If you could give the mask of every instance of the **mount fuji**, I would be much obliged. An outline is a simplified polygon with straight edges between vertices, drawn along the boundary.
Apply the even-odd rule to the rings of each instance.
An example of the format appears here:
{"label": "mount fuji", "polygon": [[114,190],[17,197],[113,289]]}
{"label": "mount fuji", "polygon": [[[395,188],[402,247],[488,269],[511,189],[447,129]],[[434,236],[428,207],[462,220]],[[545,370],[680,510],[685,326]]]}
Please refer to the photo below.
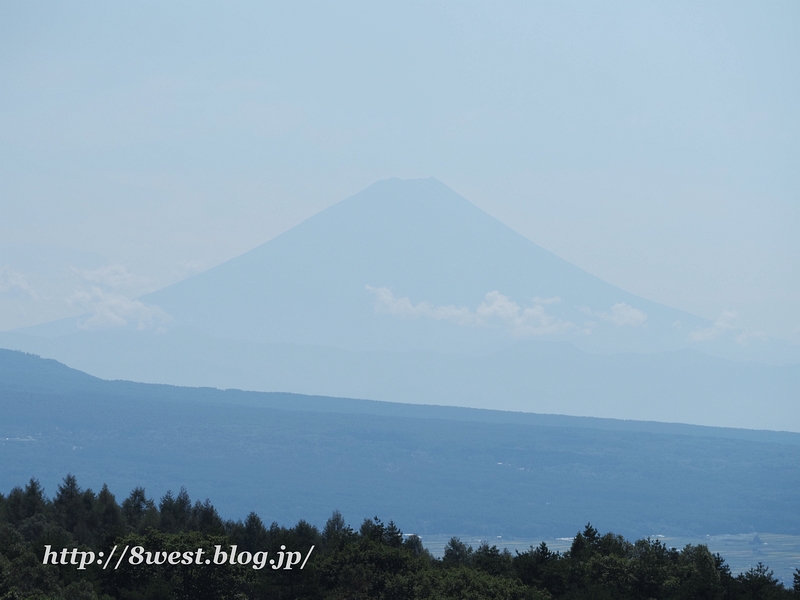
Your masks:
{"label": "mount fuji", "polygon": [[[710,322],[626,293],[548,252],[468,202],[436,179],[402,181],[395,179],[378,182],[362,192],[331,207],[263,245],[207,271],[139,299],[145,306],[158,311],[167,329],[188,327],[216,337],[271,343],[278,342],[330,346],[352,350],[432,350],[449,352],[490,347],[520,339],[561,339],[607,351],[655,351],[689,346],[690,334],[712,326]],[[86,315],[59,324],[60,332],[104,328],[102,315]],[[49,326],[28,328],[29,333],[45,333]],[[129,327],[142,325],[132,318]]]}

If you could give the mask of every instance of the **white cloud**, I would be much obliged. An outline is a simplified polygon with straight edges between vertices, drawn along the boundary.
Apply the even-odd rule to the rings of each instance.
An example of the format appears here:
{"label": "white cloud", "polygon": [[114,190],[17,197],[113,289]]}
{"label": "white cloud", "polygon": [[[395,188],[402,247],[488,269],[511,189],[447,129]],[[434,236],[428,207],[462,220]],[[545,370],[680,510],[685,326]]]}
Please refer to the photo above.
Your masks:
{"label": "white cloud", "polygon": [[579,309],[585,314],[599,317],[618,326],[627,326],[638,327],[646,324],[647,320],[647,315],[643,311],[634,308],[624,302],[620,302],[613,305],[610,312],[599,312],[586,307]]}
{"label": "white cloud", "polygon": [[93,330],[132,326],[139,330],[160,329],[170,321],[171,317],[159,307],[134,298],[140,294],[152,291],[151,279],[129,272],[125,266],[118,264],[112,264],[92,270],[71,269],[90,285],[85,288],[77,290],[67,298],[67,304],[92,314],[79,323],[80,328]]}
{"label": "white cloud", "polygon": [[738,312],[735,310],[723,310],[718,318],[711,327],[694,331],[689,334],[689,338],[694,341],[703,341],[712,340],[717,338],[727,331],[736,329],[735,323],[738,319]]}
{"label": "white cloud", "polygon": [[523,308],[506,296],[496,291],[488,292],[483,301],[474,311],[466,307],[457,307],[453,305],[435,306],[427,302],[413,304],[408,297],[395,298],[391,290],[386,287],[377,288],[367,285],[366,289],[376,296],[375,312],[387,313],[408,318],[424,317],[439,320],[448,320],[463,326],[482,326],[498,322],[514,335],[524,337],[557,334],[578,331],[588,333],[588,331],[581,330],[572,323],[547,313],[544,305],[560,302],[559,298],[542,299],[537,297],[533,299],[533,306]]}
{"label": "white cloud", "polygon": [[0,268],[0,293],[15,296],[26,296],[37,300],[37,295],[23,274],[14,270],[7,266]]}
{"label": "white cloud", "polygon": [[598,313],[599,317],[618,326],[627,326],[636,327],[644,325],[647,320],[647,315],[643,311],[634,308],[624,302],[620,302],[613,305],[610,313]]}
{"label": "white cloud", "polygon": [[497,317],[508,326],[513,334],[522,337],[565,333],[578,329],[573,323],[548,314],[543,304],[550,304],[560,302],[560,298],[551,298],[544,301],[538,297],[533,299],[534,304],[530,307],[522,308],[519,305],[497,291],[493,291],[486,294],[484,302],[479,305],[476,311],[477,315],[487,320],[493,317]]}
{"label": "white cloud", "polygon": [[377,312],[386,313],[409,318],[427,317],[439,320],[450,320],[462,325],[480,325],[480,319],[466,307],[444,306],[433,306],[426,302],[423,302],[413,305],[408,297],[395,298],[390,289],[385,287],[375,288],[367,284],[365,288],[376,296],[376,303],[375,308]]}
{"label": "white cloud", "polygon": [[742,345],[746,345],[751,339],[764,339],[768,336],[762,331],[752,331],[737,324],[739,317],[737,310],[723,310],[718,318],[710,327],[694,331],[689,334],[689,338],[693,341],[708,341],[718,338],[727,332],[732,332],[735,336],[736,342]]}
{"label": "white cloud", "polygon": [[139,330],[158,329],[170,321],[171,317],[159,307],[147,304],[139,300],[129,298],[119,293],[106,291],[94,285],[90,290],[79,290],[67,299],[70,304],[92,313],[89,317],[82,321],[79,326],[85,329],[93,330],[117,327],[124,327],[130,324],[134,326]]}

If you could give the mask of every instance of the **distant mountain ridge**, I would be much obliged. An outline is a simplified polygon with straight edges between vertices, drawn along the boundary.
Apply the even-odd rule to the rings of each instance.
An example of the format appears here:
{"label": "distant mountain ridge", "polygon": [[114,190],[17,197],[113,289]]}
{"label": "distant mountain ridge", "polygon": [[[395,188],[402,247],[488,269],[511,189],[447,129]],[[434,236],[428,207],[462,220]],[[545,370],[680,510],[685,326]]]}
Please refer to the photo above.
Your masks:
{"label": "distant mountain ridge", "polygon": [[394,416],[476,422],[526,424],[541,426],[577,428],[701,436],[800,445],[800,432],[701,426],[689,424],[616,419],[522,412],[424,404],[412,404],[343,397],[332,397],[276,392],[251,392],[233,389],[202,388],[101,379],[69,367],[53,359],[44,359],[36,355],[17,351],[0,349],[0,393],[18,392],[72,396],[88,393],[100,393],[108,397],[147,399],[167,395],[173,401],[182,401],[275,408],[283,410],[306,412],[327,412],[384,416]]}

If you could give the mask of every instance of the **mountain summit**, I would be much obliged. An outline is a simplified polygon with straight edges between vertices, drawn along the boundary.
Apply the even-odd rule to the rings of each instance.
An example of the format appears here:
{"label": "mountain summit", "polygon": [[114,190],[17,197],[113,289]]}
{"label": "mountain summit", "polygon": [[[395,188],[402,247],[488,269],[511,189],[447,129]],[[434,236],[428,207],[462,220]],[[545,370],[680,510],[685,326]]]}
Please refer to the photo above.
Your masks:
{"label": "mountain summit", "polygon": [[288,342],[359,350],[376,349],[453,351],[491,347],[518,339],[564,339],[606,350],[659,350],[684,346],[692,329],[709,325],[705,321],[626,293],[548,252],[484,212],[435,179],[381,181],[318,214],[255,249],[209,270],[140,299],[172,316],[171,327],[190,327],[217,337],[264,342]]}

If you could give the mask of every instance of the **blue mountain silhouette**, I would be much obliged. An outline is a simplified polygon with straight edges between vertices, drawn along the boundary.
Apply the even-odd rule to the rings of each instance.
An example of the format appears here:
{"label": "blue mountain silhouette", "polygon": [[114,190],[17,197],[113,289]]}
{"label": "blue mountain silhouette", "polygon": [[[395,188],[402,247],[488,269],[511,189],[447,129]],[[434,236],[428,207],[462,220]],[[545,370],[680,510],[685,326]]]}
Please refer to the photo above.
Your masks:
{"label": "blue mountain silhouette", "polygon": [[173,317],[172,326],[188,326],[215,336],[265,342],[286,342],[331,346],[355,350],[373,349],[454,351],[492,347],[504,341],[531,339],[565,339],[604,350],[663,350],[687,346],[691,330],[710,326],[705,320],[634,296],[591,275],[547,251],[474,206],[435,178],[420,180],[385,180],[327,209],[256,249],[142,299],[163,309]]}

